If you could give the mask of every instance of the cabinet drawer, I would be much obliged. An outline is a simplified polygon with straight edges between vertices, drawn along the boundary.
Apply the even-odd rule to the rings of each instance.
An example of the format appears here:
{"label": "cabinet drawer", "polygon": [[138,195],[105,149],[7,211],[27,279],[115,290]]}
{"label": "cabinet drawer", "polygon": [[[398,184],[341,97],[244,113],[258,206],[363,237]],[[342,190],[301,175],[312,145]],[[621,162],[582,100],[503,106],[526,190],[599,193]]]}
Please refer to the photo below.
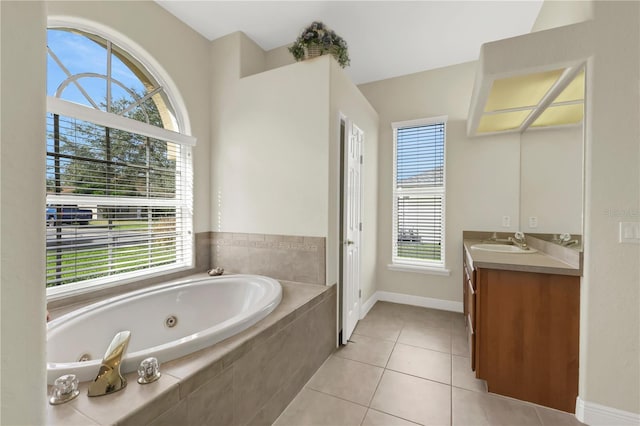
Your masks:
{"label": "cabinet drawer", "polygon": [[471,331],[475,333],[476,327],[476,293],[472,284],[470,280],[467,280],[466,292],[465,292],[467,312],[466,312],[468,320],[468,326],[470,327]]}
{"label": "cabinet drawer", "polygon": [[470,316],[468,314],[467,319],[468,329],[467,333],[468,339],[469,351],[472,371],[476,371],[476,364],[475,343],[476,335],[472,327],[471,322]]}

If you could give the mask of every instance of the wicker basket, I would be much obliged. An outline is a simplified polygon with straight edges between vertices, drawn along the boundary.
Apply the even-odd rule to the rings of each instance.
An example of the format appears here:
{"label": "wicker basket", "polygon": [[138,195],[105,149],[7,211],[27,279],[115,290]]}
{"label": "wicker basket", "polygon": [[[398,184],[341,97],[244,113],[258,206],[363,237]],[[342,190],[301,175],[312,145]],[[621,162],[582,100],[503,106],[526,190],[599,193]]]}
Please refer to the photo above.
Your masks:
{"label": "wicker basket", "polygon": [[305,58],[308,59],[320,56],[323,54],[322,49],[320,46],[315,44],[310,44],[312,45],[306,46],[306,54]]}

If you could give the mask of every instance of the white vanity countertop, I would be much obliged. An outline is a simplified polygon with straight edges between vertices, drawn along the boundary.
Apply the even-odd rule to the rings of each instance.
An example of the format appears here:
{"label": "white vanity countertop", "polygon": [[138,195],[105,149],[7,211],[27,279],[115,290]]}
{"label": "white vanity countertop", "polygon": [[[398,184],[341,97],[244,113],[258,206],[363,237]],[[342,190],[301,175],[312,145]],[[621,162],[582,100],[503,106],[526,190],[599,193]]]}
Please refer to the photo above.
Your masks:
{"label": "white vanity countertop", "polygon": [[552,274],[578,276],[582,275],[581,268],[549,255],[539,250],[534,253],[508,253],[479,250],[471,248],[472,244],[482,243],[482,240],[465,239],[463,240],[465,251],[467,255],[467,260],[473,268],[483,268]]}

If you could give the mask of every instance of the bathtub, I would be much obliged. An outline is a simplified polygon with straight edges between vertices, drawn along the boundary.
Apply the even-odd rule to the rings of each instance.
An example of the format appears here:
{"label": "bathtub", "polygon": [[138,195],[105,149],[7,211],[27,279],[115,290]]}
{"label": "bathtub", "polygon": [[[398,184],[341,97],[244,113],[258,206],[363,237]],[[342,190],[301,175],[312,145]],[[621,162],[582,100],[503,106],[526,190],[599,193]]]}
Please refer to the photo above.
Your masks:
{"label": "bathtub", "polygon": [[151,287],[107,299],[69,313],[48,323],[47,328],[47,381],[50,385],[58,377],[64,374],[75,374],[81,382],[95,379],[105,352],[114,336],[120,331],[131,330],[131,339],[121,367],[123,373],[136,371],[141,360],[154,355],[161,363],[175,359],[212,345],[249,327],[265,317],[277,307],[282,297],[282,289],[279,282],[267,277],[251,275],[224,276],[196,278]]}

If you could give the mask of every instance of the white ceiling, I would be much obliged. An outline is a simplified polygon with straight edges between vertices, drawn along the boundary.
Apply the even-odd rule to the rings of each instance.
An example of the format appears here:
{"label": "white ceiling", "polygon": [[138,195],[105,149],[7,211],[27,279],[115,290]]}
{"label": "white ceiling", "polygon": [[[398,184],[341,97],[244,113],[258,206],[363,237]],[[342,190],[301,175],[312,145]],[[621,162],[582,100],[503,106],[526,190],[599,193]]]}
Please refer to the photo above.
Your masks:
{"label": "white ceiling", "polygon": [[346,69],[356,84],[379,80],[474,60],[478,58],[481,44],[530,32],[542,4],[542,0],[518,1],[212,1],[156,0],[157,3],[208,39],[212,40],[236,31],[242,31],[267,51],[293,42],[302,30],[314,20],[322,21],[347,41],[352,65]]}

